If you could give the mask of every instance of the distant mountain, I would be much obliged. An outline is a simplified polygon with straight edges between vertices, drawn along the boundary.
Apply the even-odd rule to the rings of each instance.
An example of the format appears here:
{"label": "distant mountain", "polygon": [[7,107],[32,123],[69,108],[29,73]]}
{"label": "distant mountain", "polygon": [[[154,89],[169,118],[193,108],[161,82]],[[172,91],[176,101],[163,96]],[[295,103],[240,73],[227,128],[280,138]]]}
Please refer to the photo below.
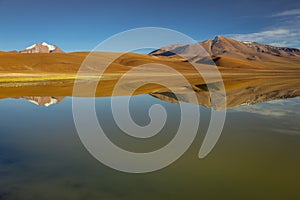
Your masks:
{"label": "distant mountain", "polygon": [[[271,61],[283,58],[300,58],[300,50],[295,48],[279,47],[269,45],[265,45],[255,42],[243,41],[239,41],[221,36],[217,36],[213,39],[198,43],[185,45],[186,44],[180,44],[164,47],[161,48],[150,53],[150,55],[161,56],[174,56],[178,55],[190,59],[188,61],[201,62],[205,56],[208,56],[207,53],[214,58],[219,57],[226,57],[239,59],[244,60],[253,61]],[[199,52],[199,46],[202,46],[206,52],[202,51]]]}
{"label": "distant mountain", "polygon": [[23,50],[20,51],[20,53],[64,53],[64,51],[57,46],[55,45],[51,45],[45,42],[41,43],[41,44],[39,43],[35,44],[28,47]]}

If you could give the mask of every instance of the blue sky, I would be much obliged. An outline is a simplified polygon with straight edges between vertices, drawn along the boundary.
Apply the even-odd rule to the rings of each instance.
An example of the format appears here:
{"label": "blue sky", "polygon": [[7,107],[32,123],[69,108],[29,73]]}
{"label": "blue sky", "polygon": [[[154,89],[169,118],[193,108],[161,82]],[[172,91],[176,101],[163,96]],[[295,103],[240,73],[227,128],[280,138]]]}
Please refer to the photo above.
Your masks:
{"label": "blue sky", "polygon": [[217,35],[229,36],[241,40],[251,40],[263,43],[300,48],[300,2],[293,0],[251,0],[226,0],[205,1],[187,0],[178,1],[164,0],[153,0],[149,1],[137,0],[129,0],[125,1],[117,0],[102,1],[98,0],[68,0],[46,0],[0,0],[0,49],[5,51],[14,50],[20,50],[32,44],[45,41],[59,46],[66,51],[84,51],[91,50],[100,42],[115,34],[129,29],[141,27],[161,27],[173,29],[188,35],[196,40],[200,41],[212,38]]}

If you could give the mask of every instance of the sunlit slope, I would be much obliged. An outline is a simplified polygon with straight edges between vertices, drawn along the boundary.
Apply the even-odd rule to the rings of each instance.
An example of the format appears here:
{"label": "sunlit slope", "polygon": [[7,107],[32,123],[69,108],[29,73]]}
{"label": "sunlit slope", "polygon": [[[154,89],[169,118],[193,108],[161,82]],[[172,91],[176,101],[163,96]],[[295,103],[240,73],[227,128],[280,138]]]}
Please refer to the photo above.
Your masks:
{"label": "sunlit slope", "polygon": [[266,70],[270,71],[277,70],[299,70],[300,68],[300,59],[284,59],[269,61],[252,61],[235,58],[223,56],[219,56],[213,58],[214,61],[217,66],[221,66],[227,69],[237,70],[238,69],[249,70],[247,69],[260,70]]}
{"label": "sunlit slope", "polygon": [[[85,52],[62,54],[55,53],[49,54],[30,54],[8,53],[0,53],[0,72],[11,73],[76,73],[85,59],[90,53]],[[181,61],[168,58],[158,58],[153,56],[129,53],[122,55],[118,53],[108,53],[93,53],[89,58],[89,62],[94,62],[92,66],[87,66],[86,69],[90,69],[91,71],[99,69],[104,67],[112,61],[111,66],[111,70],[114,71],[125,70],[129,67],[133,67],[149,63],[156,63],[168,65],[177,68],[185,69],[190,70],[190,64]]]}
{"label": "sunlit slope", "polygon": [[[76,73],[88,55],[90,55],[85,68],[89,73],[97,72],[110,64],[108,71],[114,73],[127,71],[137,66],[148,64],[148,68],[154,72],[159,72],[162,67],[161,65],[165,65],[184,73],[194,73],[195,71],[191,64],[180,59],[167,57],[146,55],[130,53],[125,54],[104,52],[92,53],[92,55],[88,52],[69,53],[63,54],[56,53],[48,54],[25,54],[0,52],[0,73],[27,73],[31,74],[38,73]],[[213,57],[214,62],[218,65],[220,70],[226,70],[224,71],[232,70],[232,72],[242,72],[246,70],[250,72],[254,70],[300,70],[300,60],[296,59],[267,61],[249,61],[236,58],[232,58],[224,56],[219,56],[217,57]],[[209,70],[210,66],[209,65],[193,63],[193,65],[204,71]]]}
{"label": "sunlit slope", "polygon": [[175,45],[163,47],[152,52],[149,54],[161,57],[170,57],[177,58],[181,57],[192,62],[199,63],[212,63],[206,58],[212,57],[215,63],[219,66],[232,70],[242,69],[245,70],[255,69],[266,70],[298,70],[300,67],[300,50],[295,48],[282,47],[260,44],[256,42],[244,42],[220,36],[216,36],[213,40],[209,40],[194,44],[189,44]]}
{"label": "sunlit slope", "polygon": [[77,71],[80,65],[88,53],[84,53],[58,54],[60,53],[46,54],[42,53],[36,54],[29,54],[11,53],[1,54],[0,52],[0,73],[45,73],[49,72],[64,73],[72,72],[73,73]]}

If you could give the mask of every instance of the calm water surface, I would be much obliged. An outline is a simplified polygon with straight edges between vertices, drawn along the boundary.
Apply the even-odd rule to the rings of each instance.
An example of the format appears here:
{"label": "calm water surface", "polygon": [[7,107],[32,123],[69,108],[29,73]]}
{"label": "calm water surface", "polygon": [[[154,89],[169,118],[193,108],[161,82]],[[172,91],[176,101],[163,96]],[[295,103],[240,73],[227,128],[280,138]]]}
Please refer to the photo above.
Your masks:
{"label": "calm water surface", "polygon": [[[129,174],[116,171],[107,167],[96,160],[90,155],[82,144],[76,131],[72,114],[72,98],[65,98],[59,103],[48,107],[35,105],[24,99],[11,99],[0,100],[1,117],[0,122],[0,199],[148,199],[300,199],[300,127],[299,123],[300,115],[300,98],[295,98],[284,100],[278,100],[247,106],[238,106],[228,110],[224,129],[218,143],[210,154],[205,159],[199,159],[198,154],[210,117],[210,109],[201,106],[190,104],[185,104],[201,111],[201,119],[199,132],[194,142],[187,152],[178,161],[163,169],[155,172],[144,174]],[[125,149],[146,152],[160,148],[171,140],[176,132],[180,114],[179,105],[165,102],[148,95],[132,97],[131,104],[131,114],[136,123],[143,125],[149,124],[148,108],[155,103],[160,103],[165,107],[169,116],[166,125],[158,135],[150,139],[134,139],[125,135],[116,126],[113,120],[110,109],[110,98],[97,98],[96,103],[97,113],[100,122],[104,127],[112,141]]]}

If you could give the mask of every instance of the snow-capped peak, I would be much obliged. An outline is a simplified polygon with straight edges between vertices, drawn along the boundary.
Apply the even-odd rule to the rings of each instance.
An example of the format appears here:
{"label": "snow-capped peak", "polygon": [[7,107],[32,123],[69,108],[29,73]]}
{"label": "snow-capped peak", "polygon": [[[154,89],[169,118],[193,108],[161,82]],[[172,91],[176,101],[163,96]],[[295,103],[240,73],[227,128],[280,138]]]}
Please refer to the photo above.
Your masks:
{"label": "snow-capped peak", "polygon": [[53,45],[51,45],[45,42],[42,43],[43,46],[47,46],[50,52],[51,51],[52,51],[56,49],[57,48]]}
{"label": "snow-capped peak", "polygon": [[[57,48],[53,45],[51,45],[45,42],[44,41],[41,45],[48,47],[49,51],[53,51]],[[39,44],[34,44],[26,48],[27,50],[32,49],[35,47],[37,47],[35,46]]]}
{"label": "snow-capped peak", "polygon": [[25,49],[21,50],[20,53],[54,53],[52,52],[57,53],[64,53],[58,46],[50,44],[46,42],[41,42],[43,43],[37,43],[30,46]]}

